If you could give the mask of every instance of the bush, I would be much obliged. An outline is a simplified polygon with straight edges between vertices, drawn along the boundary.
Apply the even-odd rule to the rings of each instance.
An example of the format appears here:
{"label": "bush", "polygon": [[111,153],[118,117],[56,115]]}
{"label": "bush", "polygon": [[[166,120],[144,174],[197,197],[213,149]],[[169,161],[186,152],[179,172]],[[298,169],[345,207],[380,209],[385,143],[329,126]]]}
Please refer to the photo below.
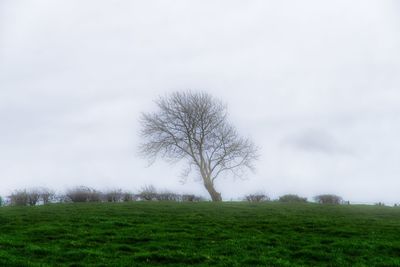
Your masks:
{"label": "bush", "polygon": [[146,186],[142,188],[138,196],[142,200],[150,201],[153,200],[157,200],[157,192],[156,188],[152,185],[148,186]]}
{"label": "bush", "polygon": [[196,202],[205,200],[201,197],[193,194],[186,194],[182,195],[171,192],[166,191],[162,192],[157,192],[156,188],[154,186],[150,185],[151,186],[147,186],[143,187],[139,194],[135,196],[138,199],[148,201],[175,201],[180,202],[178,201]]}
{"label": "bush", "polygon": [[203,197],[194,195],[195,194],[185,194],[181,196],[181,201],[188,202],[196,202],[205,201],[205,199]]}
{"label": "bush", "polygon": [[341,204],[342,202],[342,198],[339,196],[331,194],[322,194],[324,195],[319,195],[314,197],[314,198],[317,203],[324,204]]}
{"label": "bush", "polygon": [[91,188],[83,186],[79,186],[72,189],[69,189],[66,193],[66,197],[71,201],[75,203],[76,202],[97,202],[101,201],[101,193]]}
{"label": "bush", "polygon": [[56,196],[54,191],[46,188],[41,188],[40,191],[40,199],[42,200],[43,204],[47,204],[53,201],[54,201]]}
{"label": "bush", "polygon": [[32,189],[28,190],[24,189],[25,190],[18,190],[12,193],[9,197],[10,203],[11,205],[20,206],[34,206],[38,204],[41,198],[41,191],[38,189]]}
{"label": "bush", "polygon": [[254,193],[256,194],[252,194],[245,196],[245,200],[247,200],[249,202],[260,202],[269,201],[270,199],[267,195],[260,193]]}
{"label": "bush", "polygon": [[69,197],[65,194],[58,194],[60,195],[56,195],[54,198],[54,201],[60,203],[68,203],[72,202],[71,198]]}
{"label": "bush", "polygon": [[191,194],[184,194],[183,196],[182,194],[182,199],[180,200],[187,202],[194,202],[196,197],[195,195]]}
{"label": "bush", "polygon": [[[110,190],[103,193],[92,188],[84,186],[79,186],[66,190],[65,194],[55,194],[55,192],[49,189],[45,188],[26,190],[18,190],[11,194],[8,198],[11,205],[25,206],[29,205],[33,206],[39,204],[46,204],[52,202],[68,203],[69,202],[102,202],[100,201],[109,202],[126,202],[139,200],[152,201],[174,201],[179,202],[183,201],[192,202],[204,201],[203,197],[192,194],[186,194],[182,195],[167,191],[158,192],[153,185],[143,187],[141,191],[137,194],[133,194],[129,192],[124,192],[120,189]],[[0,207],[2,201],[0,198]]]}
{"label": "bush", "polygon": [[104,193],[103,196],[104,200],[108,202],[121,202],[123,200],[124,194],[121,189],[116,189],[118,190],[111,190]]}
{"label": "bush", "polygon": [[29,189],[31,190],[27,191],[28,200],[28,204],[31,206],[35,206],[39,201],[41,196],[41,193],[39,189]]}
{"label": "bush", "polygon": [[90,193],[88,201],[91,202],[101,202],[102,200],[102,193],[99,191],[92,189],[91,194]]}
{"label": "bush", "polygon": [[0,206],[3,206],[3,204],[4,206],[3,199],[0,195]]}
{"label": "bush", "polygon": [[18,190],[14,192],[9,196],[10,204],[14,206],[27,206],[29,202],[29,199],[28,194],[26,190]]}
{"label": "bush", "polygon": [[157,193],[155,196],[156,200],[161,201],[179,201],[181,200],[181,196],[177,194],[170,192],[164,192],[160,193]]}
{"label": "bush", "polygon": [[128,192],[124,192],[123,194],[122,192],[122,201],[124,202],[135,201],[137,197],[133,194]]}
{"label": "bush", "polygon": [[287,195],[280,196],[278,200],[280,202],[298,203],[305,203],[307,202],[307,198],[304,198],[294,194],[285,194]]}

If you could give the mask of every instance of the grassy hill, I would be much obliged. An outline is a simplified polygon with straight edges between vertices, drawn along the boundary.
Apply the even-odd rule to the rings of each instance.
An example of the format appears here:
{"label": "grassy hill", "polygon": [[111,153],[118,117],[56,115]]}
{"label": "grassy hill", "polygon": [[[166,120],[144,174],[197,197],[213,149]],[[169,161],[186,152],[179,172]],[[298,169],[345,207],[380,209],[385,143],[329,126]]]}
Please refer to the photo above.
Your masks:
{"label": "grassy hill", "polygon": [[0,266],[177,266],[387,266],[400,266],[400,208],[365,206],[328,206],[313,204],[293,204],[271,203],[254,204],[246,203],[189,203],[134,202],[130,203],[112,203],[60,204],[32,207],[0,207]]}

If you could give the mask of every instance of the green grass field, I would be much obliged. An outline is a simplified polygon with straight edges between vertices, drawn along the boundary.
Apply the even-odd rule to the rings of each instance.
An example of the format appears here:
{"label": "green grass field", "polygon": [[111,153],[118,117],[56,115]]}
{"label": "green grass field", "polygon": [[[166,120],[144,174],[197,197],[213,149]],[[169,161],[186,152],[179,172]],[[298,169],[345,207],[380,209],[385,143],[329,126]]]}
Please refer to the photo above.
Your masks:
{"label": "green grass field", "polygon": [[130,203],[112,203],[60,204],[32,207],[0,207],[0,266],[400,266],[400,208],[365,206],[328,206],[314,204],[248,203],[187,203],[134,202]]}

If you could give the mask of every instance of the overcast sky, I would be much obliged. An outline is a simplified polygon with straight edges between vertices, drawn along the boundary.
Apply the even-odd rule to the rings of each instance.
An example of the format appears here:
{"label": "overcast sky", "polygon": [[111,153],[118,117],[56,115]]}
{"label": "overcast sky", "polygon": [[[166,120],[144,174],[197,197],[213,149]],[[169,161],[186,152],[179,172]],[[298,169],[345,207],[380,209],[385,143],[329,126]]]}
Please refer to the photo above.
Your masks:
{"label": "overcast sky", "polygon": [[169,92],[188,89],[208,91],[228,104],[231,120],[243,135],[251,137],[261,149],[256,172],[244,180],[222,179],[216,184],[225,199],[236,198],[250,192],[263,191],[273,198],[289,192],[309,197],[322,193],[333,193],[355,202],[400,202],[400,3],[396,1],[320,1],[203,1],[104,1],[94,0],[36,1],[0,0],[0,194],[5,195],[16,189],[34,186],[45,186],[59,190],[76,185],[86,185],[101,189],[118,187],[136,191],[144,185],[154,184],[157,188],[208,195],[201,184],[190,179],[184,186],[179,182],[183,166],[157,162],[149,168],[146,161],[137,156],[140,112],[154,110],[154,99]]}

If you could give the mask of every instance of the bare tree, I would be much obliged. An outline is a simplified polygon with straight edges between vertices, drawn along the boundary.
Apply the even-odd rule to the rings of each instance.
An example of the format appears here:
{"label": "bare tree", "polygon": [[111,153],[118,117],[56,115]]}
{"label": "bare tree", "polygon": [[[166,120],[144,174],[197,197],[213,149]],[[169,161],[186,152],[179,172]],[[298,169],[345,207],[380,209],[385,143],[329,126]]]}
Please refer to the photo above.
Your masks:
{"label": "bare tree", "polygon": [[236,176],[242,176],[244,169],[253,169],[253,163],[257,156],[257,147],[248,139],[240,137],[234,127],[228,122],[226,108],[224,104],[207,93],[187,91],[188,92],[176,92],[166,97],[160,97],[156,102],[159,111],[152,113],[143,113],[141,119],[142,128],[141,135],[144,140],[140,148],[142,154],[153,160],[159,156],[165,159],[175,161],[188,160],[188,169],[184,172],[187,176],[194,167],[197,171],[206,189],[209,193],[213,201],[222,201],[221,194],[215,190],[214,181],[224,172],[230,172]]}

